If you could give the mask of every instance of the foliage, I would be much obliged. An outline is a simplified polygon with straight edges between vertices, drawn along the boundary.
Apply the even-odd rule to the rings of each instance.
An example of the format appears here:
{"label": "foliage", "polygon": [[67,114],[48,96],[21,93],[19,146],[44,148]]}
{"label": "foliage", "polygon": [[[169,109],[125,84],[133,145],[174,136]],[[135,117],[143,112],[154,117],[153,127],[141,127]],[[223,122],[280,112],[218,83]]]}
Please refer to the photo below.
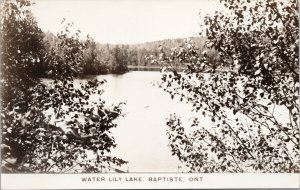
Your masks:
{"label": "foliage", "polygon": [[[82,69],[82,75],[86,75],[107,74],[111,73],[118,74],[122,74],[128,71],[128,66],[139,68],[143,68],[147,69],[147,67],[151,68],[151,67],[159,69],[159,64],[152,60],[153,56],[158,56],[160,53],[159,46],[164,47],[166,53],[170,53],[169,48],[176,46],[184,47],[184,39],[171,39],[135,44],[123,45],[125,44],[102,44],[95,42],[92,38],[88,37],[89,38],[85,41],[86,47],[84,51],[84,61],[81,65]],[[215,50],[211,50],[204,47],[205,37],[191,37],[193,41],[198,48],[197,51],[207,50],[208,54],[214,54],[209,61],[214,62],[218,59],[218,55],[217,55]],[[47,48],[54,47],[55,43],[58,39],[50,31],[45,34],[44,40]],[[174,60],[176,67],[180,65],[179,61]]]}
{"label": "foliage", "polygon": [[[95,75],[112,73],[117,74],[122,74],[128,71],[127,65],[134,59],[130,59],[131,54],[134,58],[135,55],[129,52],[129,47],[124,45],[120,47],[117,45],[108,45],[110,44],[103,45],[95,42],[92,38],[88,36],[86,40],[84,41],[85,47],[83,55],[84,59],[80,65],[82,69],[81,75]],[[45,34],[44,41],[47,48],[56,48],[55,44],[59,39],[51,33],[49,32]],[[79,33],[81,31],[76,31]]]}
{"label": "foliage", "polygon": [[105,62],[100,62],[102,61],[101,58],[103,55],[101,51],[97,47],[96,43],[90,38],[89,37],[86,41],[86,45],[87,47],[84,52],[83,71],[84,74],[100,74],[109,73],[110,68],[109,67]]}
{"label": "foliage", "polygon": [[[129,45],[129,52],[131,52],[131,54],[136,55],[136,57],[129,57],[129,65],[136,66],[159,66],[159,63],[152,58],[159,56],[161,52],[161,48],[163,48],[165,52],[165,53],[170,54],[172,50],[170,50],[171,48],[176,46],[177,47],[182,48],[183,47],[185,43],[184,44],[185,39],[177,38],[179,39],[167,39],[158,41],[135,44]],[[204,37],[190,37],[193,41],[198,47],[197,51],[201,51],[204,47],[203,47],[205,39]],[[173,66],[178,66],[180,65],[179,61],[178,61],[174,59],[173,62]]]}
{"label": "foliage", "polygon": [[122,46],[121,48],[117,45],[113,50],[113,55],[115,59],[115,63],[114,61],[112,68],[112,72],[115,73],[119,74],[123,73],[127,71],[128,53],[128,52],[125,48],[125,46]]}
{"label": "foliage", "polygon": [[2,107],[7,107],[11,110],[13,105],[21,107],[20,109],[27,108],[26,102],[30,93],[32,93],[31,87],[35,86],[38,82],[37,73],[44,56],[44,50],[42,41],[43,37],[43,33],[37,26],[37,24],[31,13],[26,7],[30,5],[30,2],[26,1],[18,1],[14,3],[7,1],[3,1],[1,5],[1,36],[1,91]]}
{"label": "foliage", "polygon": [[[25,0],[23,1],[4,1],[1,6],[4,13],[1,28],[2,39],[1,58],[1,65],[3,69],[1,75],[1,89],[3,93],[1,99],[1,124],[3,136],[1,148],[2,158],[2,171],[7,172],[102,172],[110,170],[111,165],[120,165],[127,163],[121,159],[108,155],[110,151],[116,144],[110,132],[111,128],[116,127],[115,121],[121,114],[121,105],[106,108],[105,103],[101,98],[102,91],[100,87],[105,81],[92,80],[76,86],[73,79],[82,71],[81,65],[86,44],[79,40],[79,31],[74,34],[70,33],[71,24],[67,24],[64,31],[58,34],[53,44],[44,47],[43,36],[32,16],[28,17],[30,2]],[[42,81],[32,72],[41,68],[36,66],[36,62],[46,65],[46,71],[48,79]],[[19,96],[24,92],[25,96]],[[13,31],[19,31],[12,34]]]}
{"label": "foliage", "polygon": [[[192,104],[194,110],[198,113],[199,117],[193,119],[190,127],[184,126],[178,116],[172,114],[167,123],[169,127],[168,136],[172,152],[186,165],[190,172],[299,172],[300,163],[299,132],[299,45],[298,0],[287,1],[279,0],[235,1],[221,0],[227,10],[205,18],[207,42],[206,47],[217,51],[219,58],[214,66],[208,62],[211,56],[206,51],[199,53],[192,42],[187,41],[184,48],[175,48],[170,55],[162,51],[159,62],[166,64],[160,86],[170,93],[172,98],[178,96],[181,100]],[[177,72],[172,66],[174,58],[179,60],[188,68],[182,72]]]}

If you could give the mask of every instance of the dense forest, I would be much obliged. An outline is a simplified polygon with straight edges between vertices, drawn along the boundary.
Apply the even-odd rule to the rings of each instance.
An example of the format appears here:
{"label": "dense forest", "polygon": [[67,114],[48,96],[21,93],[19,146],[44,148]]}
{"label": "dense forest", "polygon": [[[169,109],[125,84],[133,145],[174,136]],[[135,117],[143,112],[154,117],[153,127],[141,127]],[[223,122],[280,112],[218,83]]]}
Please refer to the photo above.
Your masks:
{"label": "dense forest", "polygon": [[[6,0],[1,2],[1,18],[0,31],[1,49],[0,53],[1,61],[1,103],[1,129],[3,137],[1,147],[1,172],[30,172],[45,173],[58,172],[62,173],[83,172],[98,172],[111,171],[113,166],[118,168],[128,162],[108,154],[117,146],[114,138],[110,133],[111,128],[116,127],[115,120],[122,115],[121,103],[107,107],[102,97],[101,85],[106,81],[90,80],[77,86],[73,84],[76,77],[89,68],[85,66],[96,60],[95,47],[91,39],[81,41],[79,31],[75,33],[70,32],[71,23],[62,23],[64,29],[55,35],[45,35],[38,25],[30,10],[32,4],[29,0],[15,1]],[[114,53],[117,62],[121,57],[121,49],[116,47]],[[121,72],[123,64],[114,65],[113,72]],[[47,77],[50,85],[45,84],[41,77]],[[91,95],[96,95],[97,101],[91,102]],[[86,56],[91,48],[91,56]],[[45,43],[46,38],[49,43]]]}
{"label": "dense forest", "polygon": [[[170,53],[173,47],[183,47],[187,40],[182,38],[176,39],[169,39],[151,42],[142,43],[138,44],[102,44],[95,42],[92,38],[88,37],[83,43],[85,43],[86,47],[84,51],[84,60],[81,64],[82,71],[81,74],[84,75],[111,74],[109,73],[118,74],[122,74],[126,72],[131,68],[140,67],[140,68],[155,67],[158,71],[161,65],[152,58],[157,57],[164,51]],[[47,48],[53,48],[58,40],[54,34],[50,32],[45,32],[43,40]],[[201,37],[193,37],[188,40],[192,40],[195,45],[199,48],[199,52],[203,51],[205,38]],[[49,66],[45,65],[43,70],[47,72]],[[180,62],[175,62],[175,65],[180,65]]]}
{"label": "dense forest", "polygon": [[[74,80],[80,76],[112,73],[117,74],[126,73],[130,67],[161,67],[162,77],[158,85],[170,95],[170,99],[179,98],[183,102],[192,105],[192,112],[197,113],[197,117],[191,118],[188,123],[183,123],[179,115],[173,113],[167,120],[167,136],[171,153],[177,156],[182,165],[190,172],[205,173],[225,172],[242,173],[247,172],[289,173],[300,172],[299,89],[299,15],[298,0],[258,0],[254,2],[219,0],[230,13],[217,12],[213,15],[205,17],[206,36],[188,39],[172,39],[131,45],[117,44],[99,44],[88,36],[84,41],[81,37],[79,29],[76,33],[70,32],[74,25],[63,22],[64,30],[56,34],[50,32],[44,33],[39,27],[30,10],[31,0],[5,0],[1,2],[0,38],[1,46],[0,53],[1,121],[2,140],[1,149],[1,172],[46,173],[90,173],[109,172],[128,163],[125,159],[112,156],[111,152],[117,145],[110,129],[117,127],[116,120],[124,115],[122,108],[124,103],[108,106],[102,96],[103,92],[102,86],[106,81],[87,80],[78,86],[74,85]],[[183,72],[178,72],[178,67],[184,67]],[[204,123],[204,118],[208,118],[209,122]],[[43,79],[49,80],[47,85]]]}

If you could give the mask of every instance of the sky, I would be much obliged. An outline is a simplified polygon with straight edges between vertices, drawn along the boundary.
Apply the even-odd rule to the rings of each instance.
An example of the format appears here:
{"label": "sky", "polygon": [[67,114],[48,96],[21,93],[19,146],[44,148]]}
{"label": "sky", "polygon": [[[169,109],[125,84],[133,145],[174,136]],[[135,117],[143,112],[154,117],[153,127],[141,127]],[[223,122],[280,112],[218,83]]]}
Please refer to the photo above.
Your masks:
{"label": "sky", "polygon": [[95,41],[102,43],[108,43],[115,44],[119,43],[126,44],[131,44],[140,43],[165,39],[183,38],[197,36],[201,29],[201,24],[199,14],[203,15],[212,13],[222,8],[218,0],[84,0],[35,0],[35,5],[31,8],[37,20],[39,25],[45,32],[49,31],[56,33],[62,29],[61,21],[65,18],[67,22],[74,22],[74,28],[79,29],[84,37],[89,34]]}

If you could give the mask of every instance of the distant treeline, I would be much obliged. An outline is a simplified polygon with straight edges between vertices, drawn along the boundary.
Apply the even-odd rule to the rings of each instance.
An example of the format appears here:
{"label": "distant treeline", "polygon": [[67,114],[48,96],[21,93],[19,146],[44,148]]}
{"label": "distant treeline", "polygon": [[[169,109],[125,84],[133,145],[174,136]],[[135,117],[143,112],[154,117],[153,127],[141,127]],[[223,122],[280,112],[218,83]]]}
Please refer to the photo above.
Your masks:
{"label": "distant treeline", "polygon": [[[89,38],[85,40],[86,48],[84,51],[84,62],[81,63],[82,73],[84,75],[111,74],[109,73],[118,74],[122,74],[129,71],[128,65],[131,69],[135,67],[139,68],[143,67],[144,68],[161,67],[157,62],[153,61],[153,57],[159,57],[160,51],[160,46],[164,47],[164,51],[171,52],[171,48],[180,46],[185,43],[185,39],[168,39],[159,41],[149,42],[137,44],[102,44],[95,42],[93,39]],[[46,32],[44,38],[44,42],[49,49],[54,46],[55,42],[59,39],[51,32]],[[190,39],[202,50],[205,39],[203,37],[194,37]],[[45,72],[48,70],[46,64],[43,69]],[[178,62],[174,64],[178,66],[181,63]]]}

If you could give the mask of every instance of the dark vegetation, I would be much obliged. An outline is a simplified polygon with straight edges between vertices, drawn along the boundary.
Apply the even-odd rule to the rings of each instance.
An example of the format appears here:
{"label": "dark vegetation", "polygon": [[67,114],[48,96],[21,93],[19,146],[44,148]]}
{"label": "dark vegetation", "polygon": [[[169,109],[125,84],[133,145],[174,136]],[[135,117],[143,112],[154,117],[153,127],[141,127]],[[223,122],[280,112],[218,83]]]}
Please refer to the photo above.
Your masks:
{"label": "dark vegetation", "polygon": [[[299,49],[298,0],[287,1],[281,0],[236,1],[220,0],[228,10],[226,14],[218,12],[205,18],[206,38],[199,37],[188,40],[176,39],[132,45],[120,45],[98,44],[89,37],[85,40],[80,40],[80,31],[71,33],[72,24],[64,24],[65,29],[56,35],[42,32],[30,11],[30,1],[26,0],[15,1],[5,0],[1,3],[1,23],[0,28],[1,56],[1,123],[2,139],[1,148],[2,172],[105,172],[116,166],[121,166],[127,162],[107,154],[117,145],[109,130],[116,126],[115,120],[122,115],[121,104],[107,108],[101,97],[101,86],[105,81],[87,81],[78,87],[74,86],[74,78],[81,75],[114,73],[119,74],[127,72],[129,67],[148,67],[163,66],[163,76],[160,86],[171,95],[193,105],[194,112],[199,113],[199,117],[193,119],[191,125],[184,125],[176,114],[168,119],[168,136],[172,153],[192,172],[299,172],[300,163],[299,132]],[[278,116],[278,111],[287,116],[287,121]],[[51,79],[47,86],[41,78]],[[209,118],[210,123],[204,123],[204,118]],[[178,72],[178,67],[184,72]]]}
{"label": "dark vegetation", "polygon": [[[111,156],[106,156],[116,145],[114,139],[110,133],[110,129],[116,126],[114,120],[122,115],[121,105],[107,107],[101,97],[102,92],[101,85],[106,81],[88,81],[79,86],[74,86],[74,79],[83,75],[94,74],[105,74],[110,73],[121,74],[128,71],[128,66],[146,67],[153,66],[161,66],[149,58],[150,54],[159,55],[162,51],[156,47],[160,45],[167,47],[182,44],[182,39],[161,41],[134,45],[105,45],[99,44],[89,37],[85,40],[80,39],[80,30],[73,32],[74,28],[71,24],[63,22],[64,30],[55,35],[49,32],[45,33],[39,28],[35,19],[30,10],[31,2],[27,0],[16,1],[12,0],[1,1],[1,25],[0,29],[1,51],[1,129],[2,133],[1,154],[1,167],[3,172],[101,172],[108,171],[115,166],[122,166],[127,161]],[[196,43],[202,44],[203,39],[195,38]],[[91,99],[92,94],[97,94],[96,98]]]}
{"label": "dark vegetation", "polygon": [[[160,57],[155,61],[164,65],[163,76],[160,87],[169,92],[172,98],[177,97],[193,106],[193,110],[198,113],[199,117],[193,118],[191,124],[183,124],[179,116],[175,114],[170,117],[167,123],[169,129],[167,133],[173,155],[176,155],[190,172],[300,172],[299,126],[299,9],[297,0],[280,0],[236,1],[220,0],[228,10],[205,17],[206,48],[214,49],[219,57],[215,62],[208,61],[214,58],[206,52],[199,53],[195,44],[188,40],[184,47],[176,47],[170,54],[162,49]],[[187,68],[182,72],[178,72],[174,67],[174,60],[178,61]]]}
{"label": "dark vegetation", "polygon": [[[0,53],[1,61],[1,129],[2,133],[1,154],[1,164],[2,172],[35,172],[39,173],[52,172],[100,172],[109,171],[111,167],[124,165],[127,161],[107,155],[116,145],[115,141],[110,132],[111,128],[116,127],[115,119],[122,115],[121,105],[107,107],[101,97],[102,92],[101,86],[105,81],[94,80],[83,83],[78,87],[73,86],[74,78],[82,73],[82,64],[88,58],[84,55],[89,51],[91,40],[83,42],[79,39],[79,32],[70,33],[71,24],[65,24],[65,29],[55,36],[51,44],[45,43],[45,37],[30,11],[31,2],[27,0],[16,1],[12,0],[1,1],[1,20],[0,31],[1,49]],[[47,85],[39,78],[45,75],[52,80]],[[120,66],[116,66],[113,71],[118,72]],[[91,94],[97,94],[97,96],[92,99]],[[114,54],[119,55],[119,51]]]}
{"label": "dark vegetation", "polygon": [[[128,71],[129,69],[134,70],[140,70],[138,69],[148,70],[152,68],[159,70],[161,66],[156,62],[152,61],[154,56],[158,56],[161,52],[159,47],[164,47],[168,52],[171,47],[178,46],[183,46],[185,39],[173,39],[150,42],[138,44],[115,44],[102,44],[95,42],[93,39],[89,38],[82,43],[86,43],[86,48],[83,55],[85,60],[81,63],[82,71],[81,75],[86,75],[109,74],[111,73],[116,74],[122,74]],[[48,32],[44,34],[44,42],[48,48],[55,47],[55,43],[58,39],[52,32]],[[191,38],[198,47],[202,47],[199,50],[200,52],[203,47],[204,41],[206,39],[199,37],[195,38]],[[179,66],[179,61],[174,64]],[[46,65],[44,71],[48,70]]]}

